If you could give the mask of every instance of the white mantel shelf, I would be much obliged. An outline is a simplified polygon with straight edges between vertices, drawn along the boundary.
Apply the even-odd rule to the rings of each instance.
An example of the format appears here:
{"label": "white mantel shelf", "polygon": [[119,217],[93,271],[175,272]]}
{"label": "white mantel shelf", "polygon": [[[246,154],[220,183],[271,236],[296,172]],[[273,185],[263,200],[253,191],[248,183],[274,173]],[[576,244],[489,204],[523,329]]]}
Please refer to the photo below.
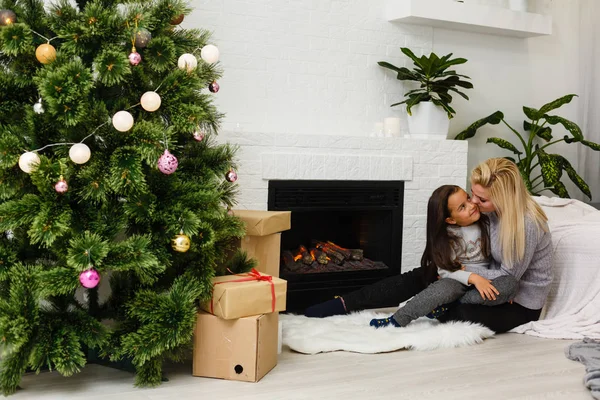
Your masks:
{"label": "white mantel shelf", "polygon": [[438,28],[475,32],[489,34],[511,36],[525,38],[537,36],[548,35],[552,33],[552,16],[524,12],[520,12],[502,8],[461,3],[451,0],[387,0],[387,19],[391,22],[398,22],[431,26]]}

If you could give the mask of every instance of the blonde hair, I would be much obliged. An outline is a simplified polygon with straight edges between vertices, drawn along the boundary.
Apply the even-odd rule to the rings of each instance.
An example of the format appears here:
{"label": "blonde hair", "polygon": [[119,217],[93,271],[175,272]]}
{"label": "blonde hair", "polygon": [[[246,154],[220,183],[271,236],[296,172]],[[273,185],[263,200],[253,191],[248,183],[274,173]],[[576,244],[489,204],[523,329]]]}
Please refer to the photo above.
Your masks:
{"label": "blonde hair", "polygon": [[528,192],[517,166],[514,162],[504,158],[491,158],[478,165],[473,171],[471,177],[471,185],[479,184],[488,190],[490,199],[496,210],[500,223],[500,230],[499,243],[502,249],[503,264],[510,268],[515,262],[523,259],[525,251],[525,219],[527,215],[534,220],[540,231],[548,232],[547,217],[541,208]]}

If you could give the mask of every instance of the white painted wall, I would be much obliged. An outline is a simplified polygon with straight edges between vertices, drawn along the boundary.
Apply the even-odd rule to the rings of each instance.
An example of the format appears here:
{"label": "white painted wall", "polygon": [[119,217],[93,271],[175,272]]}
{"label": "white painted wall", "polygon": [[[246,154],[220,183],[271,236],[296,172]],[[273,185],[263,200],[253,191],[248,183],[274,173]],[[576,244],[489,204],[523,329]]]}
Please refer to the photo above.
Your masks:
{"label": "white painted wall", "polygon": [[196,9],[183,23],[188,27],[202,27],[213,31],[215,44],[220,48],[222,65],[225,71],[217,97],[220,110],[228,114],[223,129],[237,129],[249,132],[367,136],[373,129],[374,123],[386,117],[403,114],[399,109],[392,109],[388,106],[402,98],[403,87],[395,78],[377,65],[377,61],[385,60],[401,66],[406,60],[398,48],[406,46],[429,53],[432,46],[432,28],[389,23],[385,19],[385,0],[192,0],[190,5]]}
{"label": "white painted wall", "polygon": [[[376,61],[385,60],[397,65],[408,64],[398,48],[407,45],[417,53],[434,51],[439,54],[453,53],[470,60],[460,70],[473,78],[475,89],[468,92],[472,100],[467,102],[459,97],[453,103],[458,113],[451,123],[451,137],[471,122],[499,109],[505,112],[507,119],[517,127],[522,124],[522,105],[537,107],[564,94],[577,92],[578,86],[578,0],[530,0],[531,10],[551,14],[553,18],[553,36],[524,39],[450,31],[388,22],[385,18],[385,0],[191,0],[191,6],[196,10],[184,21],[185,27],[200,27],[213,31],[214,43],[221,49],[221,62],[226,73],[220,82],[222,90],[216,95],[218,108],[227,114],[223,129],[246,132],[367,136],[373,132],[374,123],[388,116],[402,116],[405,130],[405,112],[388,106],[401,99],[405,88],[391,73],[377,66]],[[505,151],[484,142],[489,135],[511,138],[508,130],[499,126],[484,130],[469,145],[469,169],[488,157],[506,155]],[[561,108],[561,116],[577,121],[577,104],[573,104]],[[563,146],[559,151],[575,164],[575,146]],[[465,0],[481,4],[504,6],[508,0]]]}
{"label": "white painted wall", "polygon": [[[532,10],[553,16],[553,35],[524,39],[474,34],[436,29],[433,38],[433,51],[440,55],[452,52],[470,60],[464,67],[465,73],[471,77],[476,88],[469,91],[470,102],[456,101],[457,116],[451,122],[451,134],[459,132],[470,123],[497,110],[503,111],[508,124],[521,131],[525,117],[522,111],[524,105],[537,108],[550,101],[570,93],[577,93],[579,88],[578,49],[579,0],[545,1],[531,2]],[[468,165],[470,169],[489,157],[509,155],[510,153],[485,142],[488,137],[494,136],[504,138],[516,144],[519,140],[507,127],[502,124],[481,129],[475,138],[470,139]],[[577,168],[577,158],[576,145],[558,144],[547,149],[551,152],[562,154]],[[571,103],[557,110],[557,114],[576,122],[578,118],[579,99],[575,98]],[[584,198],[575,186],[568,184],[567,188],[573,197]],[[554,133],[558,139],[567,132],[557,126]]]}

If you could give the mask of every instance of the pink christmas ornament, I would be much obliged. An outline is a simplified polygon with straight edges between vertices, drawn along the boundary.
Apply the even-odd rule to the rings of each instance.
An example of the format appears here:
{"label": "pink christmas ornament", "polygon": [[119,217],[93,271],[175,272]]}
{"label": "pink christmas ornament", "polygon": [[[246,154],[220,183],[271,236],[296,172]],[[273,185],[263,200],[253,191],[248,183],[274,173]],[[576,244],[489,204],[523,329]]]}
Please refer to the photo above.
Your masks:
{"label": "pink christmas ornament", "polygon": [[142,58],[140,54],[138,52],[134,51],[135,52],[131,52],[128,57],[129,59],[130,64],[134,66],[138,65],[141,62]]}
{"label": "pink christmas ornament", "polygon": [[66,181],[64,180],[62,176],[61,176],[58,182],[56,183],[54,187],[56,192],[61,193],[61,194],[67,192],[68,190],[68,185]]}
{"label": "pink christmas ornament", "polygon": [[168,175],[174,173],[178,166],[178,159],[167,150],[165,150],[162,156],[158,160],[158,169],[163,173]]}
{"label": "pink christmas ornament", "polygon": [[213,93],[217,93],[218,92],[220,88],[219,84],[215,81],[211,83],[210,83],[208,87],[209,91]]}
{"label": "pink christmas ornament", "polygon": [[205,136],[205,133],[202,131],[198,130],[193,133],[193,138],[197,141],[199,142],[203,140]]}
{"label": "pink christmas ornament", "polygon": [[100,274],[94,269],[92,268],[82,272],[81,273],[79,277],[79,280],[82,286],[89,289],[96,287],[99,283],[100,279]]}
{"label": "pink christmas ornament", "polygon": [[236,181],[237,181],[238,177],[237,173],[232,169],[231,169],[226,173],[225,178],[227,181],[232,183]]}

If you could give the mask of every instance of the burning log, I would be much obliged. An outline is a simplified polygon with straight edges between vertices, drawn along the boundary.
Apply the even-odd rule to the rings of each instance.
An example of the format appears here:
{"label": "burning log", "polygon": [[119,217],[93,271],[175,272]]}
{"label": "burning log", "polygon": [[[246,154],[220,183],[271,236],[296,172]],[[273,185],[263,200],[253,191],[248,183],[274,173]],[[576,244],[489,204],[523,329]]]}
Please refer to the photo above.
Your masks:
{"label": "burning log", "polygon": [[295,258],[292,252],[288,250],[282,252],[281,256],[283,265],[290,271],[294,271],[298,270],[301,264],[295,260]]}
{"label": "burning log", "polygon": [[298,260],[298,256],[300,256],[300,258],[299,258],[303,263],[307,265],[311,265],[315,260],[315,259],[307,249],[304,245],[300,245],[296,253],[295,259]]}
{"label": "burning log", "polygon": [[362,261],[364,257],[364,253],[362,249],[351,249],[350,252],[351,253],[350,258],[352,260],[358,261]]}
{"label": "burning log", "polygon": [[315,246],[318,249],[322,251],[328,255],[332,261],[333,261],[337,264],[340,265],[345,261],[345,257],[340,253],[336,251],[333,247],[327,243],[323,242],[317,242]]}
{"label": "burning log", "polygon": [[351,250],[346,249],[330,241],[325,242],[330,246],[337,252],[343,255],[346,260],[350,259],[352,254],[351,255]]}
{"label": "burning log", "polygon": [[326,253],[323,252],[314,248],[311,248],[310,252],[314,259],[316,259],[317,263],[324,265],[328,264],[329,260],[330,260]]}

